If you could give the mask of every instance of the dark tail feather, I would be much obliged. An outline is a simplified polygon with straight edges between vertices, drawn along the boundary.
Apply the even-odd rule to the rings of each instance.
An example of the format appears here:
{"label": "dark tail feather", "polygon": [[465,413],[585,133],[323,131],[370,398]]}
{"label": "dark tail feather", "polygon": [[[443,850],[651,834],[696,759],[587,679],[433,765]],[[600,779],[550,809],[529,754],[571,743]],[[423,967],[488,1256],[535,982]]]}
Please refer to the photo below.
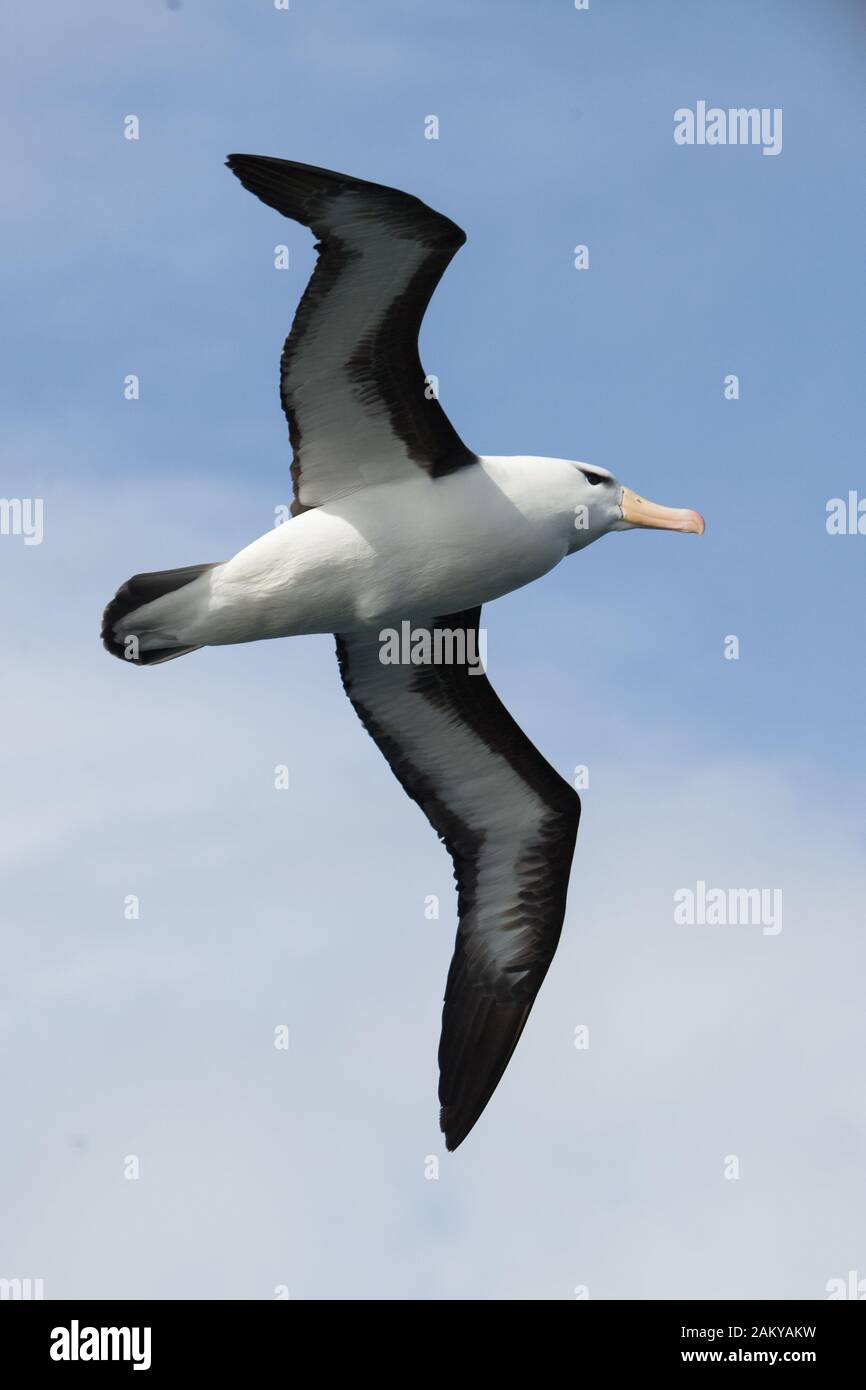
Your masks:
{"label": "dark tail feather", "polygon": [[132,664],[145,665],[162,663],[198,649],[198,645],[169,647],[141,652],[136,657],[130,656],[123,640],[114,637],[114,628],[121,619],[144,605],[186,586],[202,574],[216,566],[216,562],[134,575],[122,585],[104,611],[101,632],[102,643],[111,654]]}

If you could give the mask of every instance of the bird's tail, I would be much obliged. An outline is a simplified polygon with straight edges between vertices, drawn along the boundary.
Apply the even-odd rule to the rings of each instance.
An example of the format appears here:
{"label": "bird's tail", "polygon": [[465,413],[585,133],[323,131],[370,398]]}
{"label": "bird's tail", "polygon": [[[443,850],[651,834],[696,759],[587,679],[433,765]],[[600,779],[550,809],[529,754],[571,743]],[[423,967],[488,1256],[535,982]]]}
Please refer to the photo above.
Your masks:
{"label": "bird's tail", "polygon": [[195,604],[179,599],[160,602],[191,585],[203,575],[215,568],[216,564],[202,564],[187,567],[134,575],[121,586],[104,611],[101,632],[103,644],[110,653],[133,664],[143,665],[158,664],[198,649],[201,643],[190,644],[181,634],[195,610]]}

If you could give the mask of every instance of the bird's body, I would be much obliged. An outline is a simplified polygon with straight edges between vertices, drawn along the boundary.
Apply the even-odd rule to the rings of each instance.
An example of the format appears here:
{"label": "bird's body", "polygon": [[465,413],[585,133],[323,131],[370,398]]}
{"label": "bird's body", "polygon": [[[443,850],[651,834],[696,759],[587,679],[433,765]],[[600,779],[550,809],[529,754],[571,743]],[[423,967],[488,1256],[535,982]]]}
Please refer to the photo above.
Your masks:
{"label": "bird's body", "polygon": [[[637,526],[702,532],[699,514],[648,504],[604,470],[564,458],[479,456],[465,446],[428,386],[417,354],[418,329],[437,281],[465,238],[459,227],[406,193],[311,166],[260,156],[232,155],[227,163],[245,186],[277,211],[310,227],[318,238],[319,263],[297,309],[280,361],[280,392],[294,456],[292,517],[225,561],[132,576],[104,611],[102,634],[107,650],[136,666],[158,664],[199,648],[321,632],[333,632],[345,692],[406,792],[421,808],[453,857],[460,924],[446,990],[439,1054],[441,1121],[449,1150],[461,1143],[487,1104],[515,1048],[559,940],[580,810],[578,795],[539,753],[497,698],[477,660],[481,605],[531,582],[605,533]],[[425,625],[430,642],[395,661],[385,635],[407,622]]]}
{"label": "bird's body", "polygon": [[581,537],[574,524],[574,466],[566,460],[515,457],[480,459],[478,468],[460,470],[437,481],[420,474],[402,482],[362,488],[299,515],[261,536],[225,563],[216,565],[190,584],[134,611],[119,625],[118,634],[137,632],[143,650],[175,640],[184,645],[216,645],[306,634],[378,629],[391,619],[432,617],[493,600],[552,570]]}

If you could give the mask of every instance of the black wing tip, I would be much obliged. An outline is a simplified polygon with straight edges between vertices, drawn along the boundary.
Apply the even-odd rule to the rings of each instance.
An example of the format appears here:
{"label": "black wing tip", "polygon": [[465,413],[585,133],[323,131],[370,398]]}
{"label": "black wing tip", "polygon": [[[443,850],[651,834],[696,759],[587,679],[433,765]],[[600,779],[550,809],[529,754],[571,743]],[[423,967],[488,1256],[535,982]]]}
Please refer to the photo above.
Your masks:
{"label": "black wing tip", "polygon": [[428,230],[445,247],[459,249],[467,239],[464,230],[444,215],[432,209],[416,196],[398,188],[369,181],[328,168],[278,157],[235,152],[226,156],[225,164],[247,190],[284,215],[309,225],[318,233],[316,226],[307,222],[311,213],[320,216],[329,196],[350,191],[385,200],[384,206],[413,211],[429,222]]}
{"label": "black wing tip", "polygon": [[270,207],[287,217],[309,227],[319,236],[324,235],[325,227],[319,225],[323,200],[345,187],[347,183],[345,176],[296,161],[285,160],[277,157],[233,152],[226,157],[225,164],[239,180],[244,188]]}
{"label": "black wing tip", "polygon": [[303,177],[324,182],[334,188],[344,184],[363,184],[363,181],[337,171],[299,161],[286,159],[282,157],[238,152],[233,152],[226,156],[225,165],[238,177],[243,181],[245,177],[261,175],[278,175]]}
{"label": "black wing tip", "polygon": [[457,1125],[456,1117],[452,1119],[451,1108],[443,1105],[440,1109],[439,1125],[442,1132],[445,1136],[445,1147],[448,1152],[454,1152],[468,1135],[471,1126]]}
{"label": "black wing tip", "polygon": [[291,165],[289,161],[281,160],[273,157],[242,153],[230,153],[224,161],[227,168],[246,185],[246,180],[274,171],[281,166],[298,167]]}
{"label": "black wing tip", "polygon": [[294,161],[289,161],[278,157],[239,152],[234,152],[226,155],[225,164],[235,175],[243,180],[244,176],[289,169],[301,170],[307,167]]}
{"label": "black wing tip", "polygon": [[461,1145],[471,1132],[483,1112],[484,1106],[469,1118],[459,1115],[454,1107],[440,1106],[439,1128],[445,1137],[445,1147],[448,1152],[453,1152]]}
{"label": "black wing tip", "polygon": [[228,154],[225,160],[225,165],[235,174],[246,166],[251,167],[263,164],[284,163],[288,161],[276,160],[275,157],[236,152]]}

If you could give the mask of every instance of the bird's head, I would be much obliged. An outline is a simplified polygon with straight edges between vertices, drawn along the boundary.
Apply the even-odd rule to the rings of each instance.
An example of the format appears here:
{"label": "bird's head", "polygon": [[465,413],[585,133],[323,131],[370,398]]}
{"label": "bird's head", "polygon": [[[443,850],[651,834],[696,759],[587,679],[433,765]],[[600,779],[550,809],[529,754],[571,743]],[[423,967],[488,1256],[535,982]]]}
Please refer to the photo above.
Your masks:
{"label": "bird's head", "polygon": [[706,527],[703,517],[694,510],[674,508],[651,502],[636,493],[603,468],[576,462],[574,468],[577,474],[574,510],[574,537],[570,551],[581,549],[607,532],[641,528],[646,528],[702,534]]}

